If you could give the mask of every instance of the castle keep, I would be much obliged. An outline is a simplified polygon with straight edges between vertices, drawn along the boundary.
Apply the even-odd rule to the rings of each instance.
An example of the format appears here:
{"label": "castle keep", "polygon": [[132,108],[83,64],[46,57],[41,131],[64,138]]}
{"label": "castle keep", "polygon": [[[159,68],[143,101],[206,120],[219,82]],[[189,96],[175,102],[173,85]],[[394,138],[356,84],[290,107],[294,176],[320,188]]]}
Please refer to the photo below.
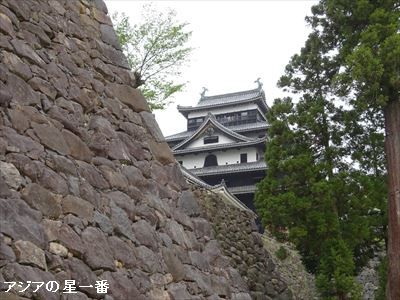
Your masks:
{"label": "castle keep", "polygon": [[199,101],[196,106],[178,106],[178,110],[187,120],[187,130],[183,132],[166,137],[168,143],[173,151],[175,158],[191,173],[211,185],[225,184],[229,192],[233,194],[249,207],[254,210],[253,199],[256,188],[255,184],[264,177],[266,166],[264,159],[265,137],[267,126],[265,114],[268,109],[261,83],[258,79],[258,88],[256,89],[220,95],[206,96],[204,90]]}

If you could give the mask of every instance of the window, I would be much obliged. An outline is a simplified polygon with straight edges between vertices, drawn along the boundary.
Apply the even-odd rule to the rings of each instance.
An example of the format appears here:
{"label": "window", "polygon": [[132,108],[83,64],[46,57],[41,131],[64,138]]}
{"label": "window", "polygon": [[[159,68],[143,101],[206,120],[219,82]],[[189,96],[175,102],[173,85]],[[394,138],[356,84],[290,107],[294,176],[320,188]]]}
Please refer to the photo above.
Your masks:
{"label": "window", "polygon": [[204,118],[202,117],[200,118],[194,118],[188,119],[188,130],[194,130],[198,128],[202,123],[204,120]]}
{"label": "window", "polygon": [[247,163],[247,153],[242,153],[244,154],[240,154],[240,163]]}
{"label": "window", "polygon": [[205,145],[206,144],[218,143],[219,139],[219,137],[217,136],[206,136],[208,137],[204,137],[203,141]]}
{"label": "window", "polygon": [[206,156],[204,164],[204,167],[217,166],[218,166],[217,157],[215,155],[211,154],[210,154]]}

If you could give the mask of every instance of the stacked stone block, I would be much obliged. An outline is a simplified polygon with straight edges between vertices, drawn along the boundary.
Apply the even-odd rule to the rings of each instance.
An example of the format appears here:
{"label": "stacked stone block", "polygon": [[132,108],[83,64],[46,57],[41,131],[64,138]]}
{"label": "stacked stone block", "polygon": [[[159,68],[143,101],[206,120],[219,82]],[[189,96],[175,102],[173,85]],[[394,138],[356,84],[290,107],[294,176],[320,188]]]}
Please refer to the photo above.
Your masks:
{"label": "stacked stone block", "polygon": [[233,205],[226,205],[217,194],[206,190],[193,187],[193,191],[197,198],[202,199],[199,203],[202,208],[202,216],[209,220],[213,227],[215,235],[221,246],[223,254],[229,258],[230,262],[239,273],[249,288],[252,299],[279,299],[284,300],[293,298],[292,293],[277,271],[271,255],[266,250],[263,243],[262,236],[259,232],[255,222],[256,218],[253,212],[241,210]]}
{"label": "stacked stone block", "polygon": [[[260,298],[265,288],[253,288],[262,284],[259,279],[252,279],[250,269],[242,270],[242,264],[235,261],[247,251],[254,267],[261,256],[235,246],[236,250],[230,252],[216,240],[222,230],[216,226],[217,235],[202,213],[201,198],[196,198],[187,185],[141,93],[133,87],[135,79],[120,48],[103,0],[33,0],[27,1],[1,0],[0,8],[0,299],[105,299],[109,300],[146,299],[250,299],[250,295]],[[31,289],[21,292],[14,289],[8,292],[5,283],[11,281],[59,282],[61,286],[58,292],[49,292],[42,288],[35,292]],[[106,280],[109,284],[108,294],[99,294],[94,288],[82,286],[92,285],[98,280]],[[77,294],[69,295],[62,292],[62,284],[67,280],[76,280]],[[243,236],[252,232],[238,230],[230,234]],[[283,294],[284,286],[277,278],[276,288]],[[260,266],[268,266],[268,261],[261,259]],[[265,272],[266,280],[277,277]],[[254,251],[261,251],[257,245]],[[262,275],[257,271],[254,276]]]}

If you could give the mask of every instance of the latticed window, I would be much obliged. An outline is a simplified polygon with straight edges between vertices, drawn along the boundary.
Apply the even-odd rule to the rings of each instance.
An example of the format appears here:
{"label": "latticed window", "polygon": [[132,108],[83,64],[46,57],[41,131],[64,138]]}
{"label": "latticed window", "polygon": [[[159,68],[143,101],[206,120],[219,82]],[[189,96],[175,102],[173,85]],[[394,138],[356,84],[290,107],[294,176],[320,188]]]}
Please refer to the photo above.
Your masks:
{"label": "latticed window", "polygon": [[203,141],[205,145],[206,144],[218,143],[219,139],[219,137],[217,136],[206,136],[208,137],[204,137]]}

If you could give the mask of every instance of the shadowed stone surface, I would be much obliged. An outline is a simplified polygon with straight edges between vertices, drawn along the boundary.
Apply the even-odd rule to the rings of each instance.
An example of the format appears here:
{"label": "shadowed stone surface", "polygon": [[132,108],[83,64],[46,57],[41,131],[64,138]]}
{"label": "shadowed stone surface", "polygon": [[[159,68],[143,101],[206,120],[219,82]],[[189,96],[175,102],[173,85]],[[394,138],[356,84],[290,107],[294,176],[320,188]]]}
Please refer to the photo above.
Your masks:
{"label": "shadowed stone surface", "polygon": [[[0,287],[0,299],[57,299],[61,300],[92,299],[118,300],[137,299],[248,299],[257,292],[267,299],[286,296],[286,287],[269,263],[268,255],[260,253],[256,238],[239,229],[242,240],[238,241],[231,237],[232,243],[243,242],[242,253],[258,252],[252,256],[255,265],[262,265],[254,275],[265,273],[267,277],[277,279],[267,297],[265,291],[254,290],[247,278],[253,265],[242,266],[223,254],[234,257],[226,248],[223,238],[219,243],[218,221],[211,217],[202,205],[205,196],[191,192],[143,96],[134,86],[135,79],[122,52],[103,1],[71,0],[66,1],[44,0],[17,1],[13,0],[2,0],[0,7],[0,186],[0,281],[54,281],[75,280],[79,294],[71,296],[60,292],[52,293],[42,289],[34,293],[31,288],[21,294],[15,289],[5,295],[3,287]],[[95,287],[81,287],[95,284],[99,280],[107,280],[109,284],[107,295],[97,294]],[[252,217],[229,210],[231,220],[239,214],[241,222],[246,225]]]}
{"label": "shadowed stone surface", "polygon": [[38,247],[34,244],[28,241],[23,241],[19,240],[15,242],[15,251],[17,259],[17,260],[20,264],[24,264],[33,265],[45,270],[46,268],[46,263],[45,258],[44,251]]}

